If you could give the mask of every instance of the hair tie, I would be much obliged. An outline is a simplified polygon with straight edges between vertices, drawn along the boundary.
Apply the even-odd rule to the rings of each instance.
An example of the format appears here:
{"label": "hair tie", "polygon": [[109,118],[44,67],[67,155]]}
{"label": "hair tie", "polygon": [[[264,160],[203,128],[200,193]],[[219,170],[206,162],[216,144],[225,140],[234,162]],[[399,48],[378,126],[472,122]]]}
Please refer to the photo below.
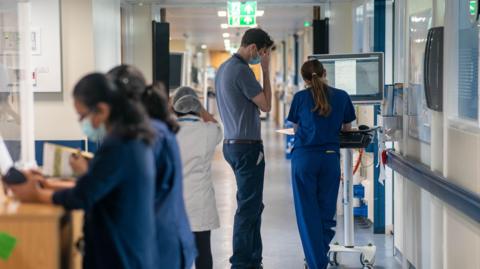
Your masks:
{"label": "hair tie", "polygon": [[127,78],[123,78],[122,77],[121,82],[126,85],[129,83],[129,79]]}
{"label": "hair tie", "polygon": [[313,72],[312,75],[312,77],[316,77],[317,75],[317,73]]}

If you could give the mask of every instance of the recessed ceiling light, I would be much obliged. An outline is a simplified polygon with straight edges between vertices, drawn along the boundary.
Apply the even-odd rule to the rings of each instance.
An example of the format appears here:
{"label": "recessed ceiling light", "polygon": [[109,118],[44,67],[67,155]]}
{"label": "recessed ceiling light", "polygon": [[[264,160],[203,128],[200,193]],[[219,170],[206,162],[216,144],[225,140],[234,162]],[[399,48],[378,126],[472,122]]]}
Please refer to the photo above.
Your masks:
{"label": "recessed ceiling light", "polygon": [[256,12],[256,16],[259,17],[263,16],[264,14],[264,10],[257,10]]}
{"label": "recessed ceiling light", "polygon": [[207,49],[207,45],[206,44],[202,44],[201,47],[201,49],[205,49],[203,50]]}
{"label": "recessed ceiling light", "polygon": [[229,27],[228,24],[222,24],[220,25],[222,29],[227,29]]}
{"label": "recessed ceiling light", "polygon": [[223,10],[219,11],[217,12],[219,13],[217,13],[219,17],[226,17],[227,16],[227,12]]}
{"label": "recessed ceiling light", "polygon": [[228,33],[224,33],[221,35],[225,38],[229,38],[230,36],[230,34]]}

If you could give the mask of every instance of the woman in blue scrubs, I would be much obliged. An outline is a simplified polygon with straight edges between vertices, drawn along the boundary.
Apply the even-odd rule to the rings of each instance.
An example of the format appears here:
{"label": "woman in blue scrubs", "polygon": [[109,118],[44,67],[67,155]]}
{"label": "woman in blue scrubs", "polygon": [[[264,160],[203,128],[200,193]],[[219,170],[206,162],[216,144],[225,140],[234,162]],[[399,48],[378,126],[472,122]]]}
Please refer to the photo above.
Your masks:
{"label": "woman in blue scrubs", "polygon": [[82,208],[85,212],[84,234],[85,238],[85,255],[83,261],[83,268],[93,269],[118,268],[159,268],[156,261],[155,218],[153,212],[155,181],[155,160],[150,146],[154,138],[147,116],[143,111],[140,103],[131,101],[123,90],[116,87],[103,74],[90,74],[80,80],[74,90],[74,104],[79,117],[82,130],[90,140],[102,142],[86,173],[80,177],[74,187],[58,191],[40,188],[38,182],[44,178],[37,172],[26,172],[28,180],[26,184],[12,186],[13,191],[21,200],[57,204],[69,210]]}
{"label": "woman in blue scrubs", "polygon": [[155,158],[156,170],[155,201],[155,210],[159,263],[159,268],[178,269],[191,269],[196,256],[196,250],[194,238],[188,219],[183,198],[182,173],[182,163],[175,134],[179,128],[168,109],[168,99],[164,88],[160,84],[146,87],[144,78],[140,71],[132,66],[122,65],[109,70],[108,76],[128,92],[131,99],[141,101],[150,117],[150,122],[155,134],[155,141],[153,146]]}
{"label": "woman in blue scrubs", "polygon": [[326,72],[320,61],[312,60],[304,63],[301,69],[301,74],[308,88],[295,94],[288,117],[289,121],[295,124],[295,139],[292,160],[292,178],[294,201],[298,227],[308,267],[312,269],[323,269],[327,268],[329,260],[327,255],[329,250],[329,245],[335,234],[333,229],[336,225],[334,218],[341,173],[340,168],[339,151],[340,147],[339,134],[342,129],[347,130],[351,128],[351,122],[356,119],[354,108],[349,96],[345,91],[329,87],[326,81]]}

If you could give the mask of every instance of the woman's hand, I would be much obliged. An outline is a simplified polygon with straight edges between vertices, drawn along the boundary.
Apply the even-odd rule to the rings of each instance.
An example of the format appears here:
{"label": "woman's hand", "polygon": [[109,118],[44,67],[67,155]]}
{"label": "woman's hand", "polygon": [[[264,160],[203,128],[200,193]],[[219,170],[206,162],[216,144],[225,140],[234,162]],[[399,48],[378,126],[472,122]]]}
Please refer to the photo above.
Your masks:
{"label": "woman's hand", "polygon": [[30,170],[26,171],[22,171],[26,179],[26,183],[11,185],[8,186],[13,192],[18,199],[24,202],[39,202],[39,196],[38,192],[39,188],[39,182],[44,181],[43,175],[39,172],[35,170]]}
{"label": "woman's hand", "polygon": [[75,175],[80,176],[84,174],[88,171],[88,160],[79,154],[72,154],[69,159],[69,163]]}
{"label": "woman's hand", "polygon": [[73,186],[74,188],[76,183],[72,180],[65,180],[57,178],[45,178],[47,179],[42,179],[42,181],[40,181],[41,186],[46,189],[49,189],[55,191],[73,188]]}
{"label": "woman's hand", "polygon": [[8,186],[13,192],[18,199],[23,202],[51,203],[52,203],[53,190],[41,189],[40,185],[45,179],[43,175],[37,170],[26,170],[22,172],[27,180],[25,183],[16,185],[10,185]]}

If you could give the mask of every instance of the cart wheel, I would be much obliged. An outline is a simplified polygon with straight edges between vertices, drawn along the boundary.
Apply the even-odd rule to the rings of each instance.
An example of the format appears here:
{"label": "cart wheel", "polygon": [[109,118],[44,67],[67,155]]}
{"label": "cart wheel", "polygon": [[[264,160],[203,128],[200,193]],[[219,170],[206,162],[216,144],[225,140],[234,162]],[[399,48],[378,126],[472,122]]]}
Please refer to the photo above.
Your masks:
{"label": "cart wheel", "polygon": [[329,264],[332,266],[337,266],[339,265],[337,252],[330,252],[328,253],[329,259]]}
{"label": "cart wheel", "polygon": [[304,258],[304,269],[308,269],[308,266],[306,261]]}
{"label": "cart wheel", "polygon": [[360,258],[360,262],[363,267],[364,265],[364,268],[373,268],[374,263],[375,261],[375,257],[373,257],[371,261],[365,261],[365,258],[363,253],[361,253]]}

